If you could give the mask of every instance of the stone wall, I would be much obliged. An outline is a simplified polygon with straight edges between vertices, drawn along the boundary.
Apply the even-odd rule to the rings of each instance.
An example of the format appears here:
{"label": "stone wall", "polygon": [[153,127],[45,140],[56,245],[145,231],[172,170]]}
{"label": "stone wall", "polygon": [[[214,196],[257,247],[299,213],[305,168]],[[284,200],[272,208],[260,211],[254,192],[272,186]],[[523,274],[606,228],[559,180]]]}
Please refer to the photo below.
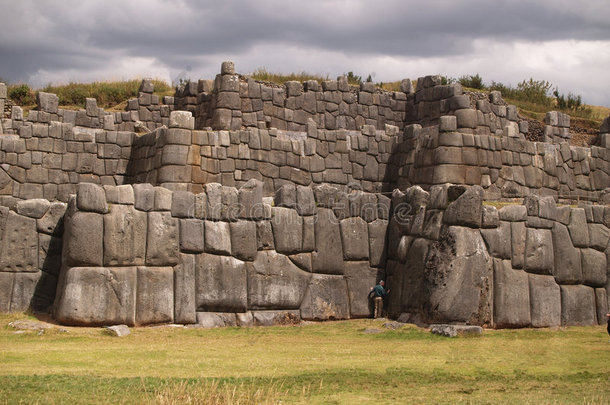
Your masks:
{"label": "stone wall", "polygon": [[130,325],[171,322],[213,324],[247,324],[269,322],[278,317],[318,320],[355,318],[370,316],[367,295],[384,267],[385,238],[391,200],[381,195],[359,192],[347,194],[329,185],[311,187],[284,185],[273,199],[263,198],[261,181],[251,180],[239,189],[214,183],[206,184],[204,193],[195,194],[142,184],[103,188],[93,184],[80,184],[77,195],[70,199],[64,223],[63,266],[55,304],[55,318],[62,323],[84,325],[124,323]]}
{"label": "stone wall", "polygon": [[[130,181],[157,184],[170,188],[199,192],[205,183],[218,182],[224,185],[240,187],[252,178],[263,182],[265,195],[271,195],[284,184],[313,185],[327,183],[372,192],[383,191],[387,167],[398,129],[387,125],[385,131],[376,130],[371,126],[364,126],[361,131],[332,130],[320,130],[311,122],[307,132],[300,132],[254,128],[232,131],[191,130],[187,115],[184,120],[176,120],[176,125],[166,129],[159,129],[150,134],[135,139],[128,173]],[[175,111],[171,116],[177,118],[179,113]]]}
{"label": "stone wall", "polygon": [[338,129],[356,130],[365,125],[371,125],[378,129],[384,129],[386,124],[403,128],[407,113],[408,95],[412,93],[411,81],[404,79],[403,91],[397,92],[379,91],[372,82],[357,86],[349,85],[346,77],[325,81],[321,84],[314,80],[303,83],[295,81],[288,82],[282,86],[258,82],[252,79],[246,79],[236,74],[232,62],[225,62],[214,82],[204,81],[197,83],[188,83],[177,92],[175,102],[177,108],[192,112],[196,118],[196,129],[208,127],[218,130],[237,130],[243,127],[265,129],[271,128],[293,131],[306,131],[310,119],[321,129],[333,130]]}
{"label": "stone wall", "polygon": [[6,207],[0,207],[0,312],[39,311],[48,311],[53,303],[61,264],[62,237],[63,229],[62,225],[66,204],[39,199],[19,201],[11,211]]}
{"label": "stone wall", "polygon": [[445,185],[432,187],[429,193],[416,186],[393,194],[393,214],[389,223],[388,242],[387,286],[392,290],[389,300],[390,313],[395,317],[417,322],[453,322],[501,327],[546,327],[562,325],[591,325],[604,323],[608,308],[610,248],[610,206],[586,205],[581,207],[557,206],[552,197],[527,196],[522,205],[510,204],[498,208],[483,204],[483,189],[477,185],[472,187]]}
{"label": "stone wall", "polygon": [[[598,323],[607,307],[609,261],[610,125],[604,121],[596,145],[588,148],[569,147],[569,117],[555,112],[547,114],[546,143],[526,142],[527,122],[520,120],[515,107],[506,104],[499,94],[464,93],[459,84],[441,85],[439,76],[420,77],[416,92],[407,78],[398,92],[383,92],[366,83],[354,88],[342,77],[335,81],[297,83],[275,86],[237,76],[231,63],[225,63],[215,81],[200,80],[177,89],[176,96],[158,100],[149,81],[143,81],[138,99],[130,100],[125,112],[105,112],[90,98],[80,112],[59,109],[57,95],[39,93],[38,108],[25,117],[16,105],[0,125],[0,311],[52,310],[60,322],[83,325],[125,323],[132,325],[173,322],[208,325],[265,324],[306,319],[345,319],[369,315],[367,292],[380,277],[388,280],[390,314],[403,320],[466,323],[504,327],[571,325]],[[483,204],[483,199],[512,201],[525,197],[524,205],[509,205],[499,209]],[[576,203],[589,199],[601,205],[559,206],[555,202]],[[6,100],[6,86],[0,86],[0,104]],[[387,193],[394,190],[391,212]]]}
{"label": "stone wall", "polygon": [[409,126],[396,139],[396,147],[389,162],[387,183],[402,189],[415,184],[427,189],[433,185],[447,183],[483,186],[486,199],[514,198],[532,194],[551,195],[558,199],[575,200],[580,198],[596,201],[601,191],[607,188],[610,183],[610,150],[608,146],[610,135],[600,134],[600,145],[587,148],[570,146],[568,142],[557,144],[530,142],[518,136],[475,135],[461,132],[457,126],[455,116],[441,116],[439,126],[422,128],[418,125]]}
{"label": "stone wall", "polygon": [[[102,129],[110,131],[129,131],[148,132],[163,125],[168,126],[170,112],[174,110],[173,97],[165,97],[161,101],[158,96],[153,94],[154,88],[152,80],[144,79],[140,87],[139,98],[129,99],[125,112],[108,112],[97,106],[97,100],[93,98],[86,98],[84,109],[72,110],[59,108],[59,97],[54,94],[41,92],[37,93],[37,109],[31,110],[26,118],[21,107],[17,106],[12,106],[10,118],[2,119],[2,134],[20,134],[24,131],[32,131],[27,128],[35,124],[42,124],[51,125],[55,123],[69,124],[74,127],[82,127],[96,129]],[[3,108],[6,97],[6,86],[2,83],[0,87],[0,103]]]}
{"label": "stone wall", "polygon": [[570,116],[556,111],[552,111],[545,114],[544,142],[551,143],[559,143],[567,141],[571,138],[570,131]]}

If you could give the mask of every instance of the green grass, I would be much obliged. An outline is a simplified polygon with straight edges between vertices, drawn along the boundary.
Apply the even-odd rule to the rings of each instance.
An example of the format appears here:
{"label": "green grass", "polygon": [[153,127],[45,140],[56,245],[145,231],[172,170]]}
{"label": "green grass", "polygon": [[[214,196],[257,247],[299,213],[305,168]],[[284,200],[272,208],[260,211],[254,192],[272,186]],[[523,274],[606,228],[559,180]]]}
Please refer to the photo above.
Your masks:
{"label": "green grass", "polygon": [[317,74],[312,74],[304,71],[296,73],[287,73],[289,74],[270,72],[265,67],[260,67],[248,75],[247,76],[256,80],[273,83],[276,84],[281,85],[288,81],[297,81],[304,82],[310,80],[314,80],[320,83],[323,81],[330,80],[328,75],[324,76]]}
{"label": "green grass", "polygon": [[[73,109],[83,108],[85,103],[85,98],[95,98],[99,107],[119,109],[120,110],[124,108],[128,99],[138,97],[141,80],[139,79],[124,81],[116,81],[85,83],[70,83],[66,85],[46,86],[38,91],[53,93],[59,96],[59,104],[62,108]],[[14,84],[8,86],[8,95],[16,104],[24,107],[27,112],[35,106],[36,95],[37,91],[32,90],[25,84]],[[154,93],[160,96],[169,95],[173,95],[174,91],[172,87],[165,81],[154,79]]]}
{"label": "green grass", "polygon": [[[107,82],[79,83],[70,83],[66,85],[58,86],[47,86],[39,91],[57,94],[59,98],[60,105],[70,105],[83,106],[85,102],[85,98],[96,98],[98,106],[106,108],[114,106],[131,98],[138,97],[141,80],[136,79],[127,81]],[[153,80],[155,93],[161,95],[166,95],[173,94],[173,88],[167,83],[161,80]]]}
{"label": "green grass", "polygon": [[[40,336],[34,331],[18,334],[5,324],[19,316],[1,315],[0,324],[0,403],[200,403],[358,403],[375,400],[381,403],[610,403],[610,344],[602,327],[576,327],[563,330],[517,330],[487,331],[480,337],[445,339],[411,325],[398,330],[385,330],[380,320],[361,320],[309,324],[295,327],[199,329],[137,328],[126,338],[106,336],[101,328],[68,328],[68,333],[51,330]],[[384,330],[377,334],[363,333],[368,327]]]}

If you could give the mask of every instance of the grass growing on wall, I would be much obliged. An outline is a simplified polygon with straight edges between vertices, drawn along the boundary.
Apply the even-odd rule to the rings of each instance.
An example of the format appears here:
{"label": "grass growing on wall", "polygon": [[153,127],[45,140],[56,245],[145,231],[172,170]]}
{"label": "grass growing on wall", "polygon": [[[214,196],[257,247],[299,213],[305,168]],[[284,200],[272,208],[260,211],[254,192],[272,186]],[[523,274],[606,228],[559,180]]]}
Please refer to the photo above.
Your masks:
{"label": "grass growing on wall", "polygon": [[[136,79],[127,81],[107,82],[79,83],[71,83],[67,85],[57,86],[47,86],[39,91],[57,94],[59,98],[60,105],[70,105],[83,106],[85,102],[85,98],[96,98],[99,107],[107,108],[115,105],[132,98],[138,97],[141,80]],[[167,83],[161,80],[153,80],[155,94],[164,94],[168,93],[173,94],[173,88]]]}
{"label": "grass growing on wall", "polygon": [[[51,330],[39,336],[35,330],[16,335],[6,324],[19,315],[0,315],[0,403],[163,403],[358,403],[373,401],[380,403],[605,403],[610,402],[610,343],[603,327],[575,327],[562,330],[515,330],[485,331],[484,336],[452,339],[437,336],[411,325],[398,330],[384,329],[382,320],[361,320],[309,324],[287,327],[199,329],[135,328],[128,337],[118,338],[105,335],[101,328],[67,328],[67,333]],[[381,333],[364,333],[371,328],[380,329]]]}
{"label": "grass growing on wall", "polygon": [[[39,91],[56,94],[59,98],[59,105],[63,108],[69,107],[74,108],[84,108],[85,98],[95,98],[99,107],[106,108],[112,107],[122,103],[125,104],[128,99],[138,97],[141,79],[132,79],[134,80],[85,83],[70,83],[66,85],[47,86],[37,91],[33,90],[26,84],[16,84],[8,86],[8,96],[17,105],[26,107],[26,111],[30,109],[36,104],[36,93]],[[173,95],[174,90],[169,84],[161,80],[153,79],[154,87],[154,93],[160,96],[167,95]]]}
{"label": "grass growing on wall", "polygon": [[320,83],[326,80],[330,80],[329,76],[324,76],[317,74],[313,74],[306,72],[290,73],[286,74],[282,73],[276,73],[268,71],[265,67],[260,67],[253,72],[247,76],[260,81],[269,82],[274,83],[280,85],[285,83],[288,81],[297,81],[304,82],[310,80],[314,80]]}

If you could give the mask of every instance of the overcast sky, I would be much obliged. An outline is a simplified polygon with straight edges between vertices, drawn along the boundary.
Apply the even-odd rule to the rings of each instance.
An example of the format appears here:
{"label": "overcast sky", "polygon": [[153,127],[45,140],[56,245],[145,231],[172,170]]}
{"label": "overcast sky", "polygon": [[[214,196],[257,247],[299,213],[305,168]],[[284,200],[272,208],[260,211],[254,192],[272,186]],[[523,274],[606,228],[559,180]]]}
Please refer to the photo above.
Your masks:
{"label": "overcast sky", "polygon": [[0,0],[0,78],[11,83],[24,82],[37,86],[69,82],[154,77],[170,81],[180,78],[214,78],[223,60],[233,60],[239,73],[247,74],[262,66],[273,72],[308,72],[333,78],[349,71],[365,77],[371,74],[377,83],[440,73],[451,77],[479,73],[487,84],[493,80],[514,86],[523,79],[549,80],[563,93],[581,94],[586,103],[610,106],[610,0],[540,0],[536,1],[504,0],[368,0],[290,0],[218,1],[120,0],[90,1]]}

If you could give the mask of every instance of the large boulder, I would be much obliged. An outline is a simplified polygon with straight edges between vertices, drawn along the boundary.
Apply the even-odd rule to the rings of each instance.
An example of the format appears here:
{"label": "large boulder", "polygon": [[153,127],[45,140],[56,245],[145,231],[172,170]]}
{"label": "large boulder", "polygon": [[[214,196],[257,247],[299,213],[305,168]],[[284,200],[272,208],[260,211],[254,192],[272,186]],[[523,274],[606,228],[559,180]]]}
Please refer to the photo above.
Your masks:
{"label": "large boulder", "polygon": [[141,325],[161,323],[173,323],[174,319],[174,273],[172,267],[141,267],[137,267],[137,284],[136,307],[136,324]]}
{"label": "large boulder", "polygon": [[511,224],[508,222],[502,221],[497,228],[486,229],[482,229],[481,233],[488,247],[490,254],[494,257],[502,259],[511,259]]}
{"label": "large boulder", "polygon": [[581,249],[582,269],[584,284],[594,287],[604,287],[607,283],[607,262],[606,255],[602,252],[592,249]]}
{"label": "large boulder", "polygon": [[530,306],[531,304],[531,325],[534,327],[546,327],[559,326],[561,323],[561,293],[560,288],[553,277],[542,275],[529,274]]}
{"label": "large boulder", "polygon": [[353,217],[342,220],[340,224],[341,235],[344,257],[347,260],[365,260],[369,258],[368,233],[368,227],[366,222],[362,218],[356,217]]}
{"label": "large boulder", "polygon": [[171,266],[177,264],[180,252],[179,247],[179,229],[178,219],[172,217],[170,212],[148,212],[148,224],[147,241],[146,264],[150,266]]}
{"label": "large boulder", "polygon": [[117,266],[144,265],[146,252],[147,218],[147,213],[137,210],[131,205],[113,205],[109,213],[104,216],[104,266]]}
{"label": "large boulder", "polygon": [[39,267],[38,250],[38,237],[36,223],[35,219],[26,217],[11,211],[5,213],[4,218],[0,218],[4,225],[0,230],[0,271],[21,272],[37,272]]}
{"label": "large boulder", "polygon": [[347,288],[349,297],[350,313],[351,318],[369,317],[371,314],[368,296],[370,290],[376,283],[379,271],[378,269],[371,267],[367,261],[362,262],[347,262],[345,265],[345,271],[344,275],[347,283]]}
{"label": "large boulder", "polygon": [[286,256],[270,250],[258,252],[254,261],[247,265],[248,304],[250,309],[299,309],[312,274],[302,270],[298,267]]}
{"label": "large boulder", "polygon": [[593,325],[597,324],[596,314],[597,310],[595,299],[595,293],[593,288],[582,285],[561,285],[561,292],[562,312],[561,319],[562,325],[569,326],[579,326]]}
{"label": "large boulder", "polygon": [[301,312],[301,318],[307,320],[318,320],[345,319],[349,318],[349,297],[347,291],[347,284],[343,276],[314,274],[311,279],[306,293],[304,297],[300,308]]}
{"label": "large boulder", "polygon": [[62,324],[87,326],[117,324],[126,324],[131,326],[135,325],[137,271],[137,267],[106,268],[100,267],[74,267],[66,269],[63,275],[61,287],[56,298],[54,318]]}
{"label": "large boulder", "polygon": [[481,325],[491,321],[492,261],[479,231],[464,227],[452,226],[446,229],[440,239],[431,246],[426,263],[426,289],[428,297],[427,308],[430,317],[435,321],[452,322],[465,322]]}
{"label": "large boulder", "polygon": [[526,235],[524,265],[527,272],[541,274],[552,275],[554,264],[553,247],[551,231],[547,229],[541,229],[527,228]]}
{"label": "large boulder", "polygon": [[325,208],[319,208],[317,214],[317,219],[315,225],[315,237],[316,249],[312,254],[313,271],[317,273],[334,274],[343,274],[344,268],[342,243],[339,222],[332,210]]}
{"label": "large boulder", "polygon": [[247,285],[246,266],[244,262],[229,256],[221,256],[203,253],[196,256],[196,305],[198,311],[209,312],[245,312],[247,307]]}
{"label": "large boulder", "polygon": [[[459,225],[477,228],[481,228],[482,214],[483,190],[480,186],[473,186],[465,189],[462,194],[449,204],[443,216],[443,222],[450,225]],[[451,196],[451,187],[449,193]]]}
{"label": "large boulder", "polygon": [[273,207],[271,222],[273,231],[275,247],[276,251],[283,254],[291,254],[298,253],[302,250],[303,225],[302,218],[294,209],[279,207]]}
{"label": "large boulder", "polygon": [[181,254],[180,263],[174,267],[174,322],[178,323],[187,324],[196,323],[196,297],[195,256],[188,254]]}
{"label": "large boulder", "polygon": [[565,284],[577,284],[582,282],[581,257],[580,250],[573,246],[568,229],[566,226],[556,221],[552,230],[552,234],[554,258],[554,276],[558,283]]}
{"label": "large boulder", "polygon": [[500,328],[513,327],[524,327],[529,326],[531,322],[530,309],[530,299],[528,274],[522,270],[513,270],[509,261],[494,259],[494,322],[495,326]]}

